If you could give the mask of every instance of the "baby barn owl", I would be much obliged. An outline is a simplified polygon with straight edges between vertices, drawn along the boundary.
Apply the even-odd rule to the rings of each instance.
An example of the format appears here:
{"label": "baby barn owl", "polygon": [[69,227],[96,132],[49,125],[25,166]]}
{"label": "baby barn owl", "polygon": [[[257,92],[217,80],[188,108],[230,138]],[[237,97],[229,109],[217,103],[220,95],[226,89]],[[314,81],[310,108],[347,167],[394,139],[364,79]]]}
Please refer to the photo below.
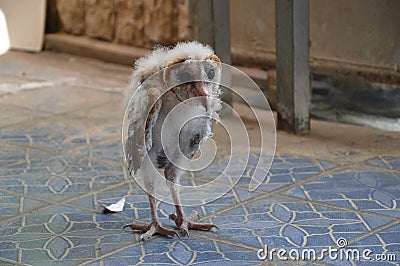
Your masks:
{"label": "baby barn owl", "polygon": [[[211,128],[212,118],[217,119],[217,112],[220,108],[220,92],[219,85],[221,74],[221,62],[211,48],[197,42],[182,42],[171,48],[158,47],[147,56],[136,61],[130,84],[125,93],[126,112],[128,116],[128,133],[124,148],[126,163],[131,174],[135,175],[139,169],[150,204],[151,214],[151,221],[150,225],[129,224],[124,227],[142,231],[141,240],[149,240],[155,233],[171,237],[180,235],[174,230],[168,229],[162,225],[157,214],[155,194],[157,174],[155,171],[162,169],[176,209],[176,214],[170,214],[169,218],[174,220],[181,234],[189,237],[189,229],[209,230],[217,226],[210,224],[206,224],[193,222],[198,213],[193,211],[190,217],[185,216],[177,187],[178,181],[184,170],[176,165],[176,162],[182,162],[182,153],[186,160],[191,159],[204,141],[211,136]],[[169,114],[178,104],[183,104],[188,112],[200,115],[179,126],[177,121],[182,120],[187,112],[172,112],[168,122],[170,130],[166,137],[161,138],[164,122]]]}

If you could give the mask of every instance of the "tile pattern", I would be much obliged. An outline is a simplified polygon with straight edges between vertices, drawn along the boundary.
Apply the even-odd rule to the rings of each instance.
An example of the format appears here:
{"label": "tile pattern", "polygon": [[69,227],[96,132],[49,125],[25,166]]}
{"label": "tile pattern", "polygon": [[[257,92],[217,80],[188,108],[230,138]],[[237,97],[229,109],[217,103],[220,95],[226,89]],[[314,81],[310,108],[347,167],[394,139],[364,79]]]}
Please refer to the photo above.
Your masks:
{"label": "tile pattern", "polygon": [[[120,113],[115,110],[121,97],[119,93],[71,86],[63,88],[42,88],[36,91],[21,92],[14,95],[0,95],[0,264],[59,265],[80,265],[187,264],[250,265],[261,263],[256,252],[265,245],[270,248],[298,249],[312,248],[319,253],[330,246],[335,247],[339,238],[345,238],[349,244],[344,248],[371,249],[374,255],[382,253],[392,257],[391,265],[400,262],[399,243],[400,221],[400,155],[369,158],[355,167],[315,158],[309,158],[287,154],[277,154],[265,180],[256,192],[249,192],[248,185],[257,160],[257,154],[251,154],[248,165],[237,185],[222,197],[203,206],[185,208],[187,215],[194,209],[198,210],[202,221],[213,222],[221,228],[218,232],[191,232],[190,239],[156,237],[145,243],[138,243],[139,234],[121,227],[133,220],[144,224],[149,222],[150,213],[146,195],[125,171],[121,154],[120,135]],[[188,181],[200,183],[223,172],[225,155],[220,155],[216,163],[205,172],[194,173]],[[115,202],[125,195],[126,199],[125,211],[114,214],[103,214],[101,206]],[[174,210],[173,206],[160,201],[157,208],[162,221],[168,227],[175,226],[167,217]],[[324,253],[324,259],[318,262],[346,265],[362,264],[363,261],[338,261]],[[279,261],[275,253],[274,261],[280,265]]]}

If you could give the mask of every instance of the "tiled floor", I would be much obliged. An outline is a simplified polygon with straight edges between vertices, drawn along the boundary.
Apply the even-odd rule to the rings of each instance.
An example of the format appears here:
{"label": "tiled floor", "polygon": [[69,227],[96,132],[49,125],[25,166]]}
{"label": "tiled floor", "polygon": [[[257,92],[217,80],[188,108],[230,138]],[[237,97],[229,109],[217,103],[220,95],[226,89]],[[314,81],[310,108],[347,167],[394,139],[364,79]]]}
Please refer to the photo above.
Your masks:
{"label": "tiled floor", "polygon": [[[120,109],[121,93],[129,74],[129,69],[98,62],[47,53],[36,55],[13,52],[1,57],[0,64],[0,197],[0,265],[24,264],[33,265],[79,265],[187,264],[246,265],[265,263],[257,257],[257,251],[267,245],[269,250],[282,248],[286,251],[312,249],[319,255],[324,249],[337,247],[337,239],[344,238],[348,242],[344,251],[372,249],[371,257],[384,253],[393,261],[369,262],[369,265],[400,264],[400,151],[382,155],[373,149],[358,150],[358,160],[352,160],[350,154],[330,146],[325,156],[301,151],[291,152],[280,147],[278,135],[278,151],[266,181],[254,192],[247,191],[251,164],[237,186],[222,197],[206,205],[198,207],[202,221],[214,222],[221,229],[217,232],[204,232],[192,231],[190,239],[156,237],[147,242],[138,242],[139,234],[121,227],[133,220],[143,223],[149,222],[150,213],[146,196],[124,169],[120,144],[120,127],[122,120]],[[316,261],[308,260],[302,264],[364,265],[366,260],[354,261],[331,257],[326,252]],[[103,214],[101,205],[115,202],[126,195],[125,211],[113,214]],[[167,217],[173,210],[172,206],[162,202],[158,205],[160,217],[166,226],[174,226]],[[290,261],[279,260],[275,253],[273,263],[287,265]],[[12,87],[22,91],[6,94],[3,88]],[[381,132],[376,135],[385,139],[385,133]],[[394,145],[398,145],[396,137],[392,136]],[[291,261],[296,266],[300,262]],[[185,211],[190,213],[192,206]]]}

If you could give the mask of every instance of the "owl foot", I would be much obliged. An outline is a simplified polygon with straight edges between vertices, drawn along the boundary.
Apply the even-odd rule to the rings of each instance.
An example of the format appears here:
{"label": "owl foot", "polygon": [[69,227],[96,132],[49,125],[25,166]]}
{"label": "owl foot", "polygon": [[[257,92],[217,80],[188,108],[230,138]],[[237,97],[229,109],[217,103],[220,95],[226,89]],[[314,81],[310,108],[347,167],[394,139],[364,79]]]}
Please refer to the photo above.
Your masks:
{"label": "owl foot", "polygon": [[133,230],[139,230],[145,233],[141,235],[140,236],[139,241],[145,241],[150,239],[153,235],[158,234],[169,237],[173,237],[175,236],[179,237],[178,233],[174,230],[168,229],[162,226],[163,225],[159,222],[153,222],[149,225],[144,225],[128,224],[123,227],[124,228],[129,227]]}
{"label": "owl foot", "polygon": [[196,223],[194,222],[195,218],[199,219],[199,215],[197,211],[193,210],[189,219],[184,216],[179,216],[175,214],[171,214],[169,215],[169,219],[174,220],[176,224],[176,225],[180,230],[181,235],[186,235],[189,239],[189,229],[200,230],[205,230],[209,231],[213,228],[219,229],[216,225],[212,224],[202,223]]}

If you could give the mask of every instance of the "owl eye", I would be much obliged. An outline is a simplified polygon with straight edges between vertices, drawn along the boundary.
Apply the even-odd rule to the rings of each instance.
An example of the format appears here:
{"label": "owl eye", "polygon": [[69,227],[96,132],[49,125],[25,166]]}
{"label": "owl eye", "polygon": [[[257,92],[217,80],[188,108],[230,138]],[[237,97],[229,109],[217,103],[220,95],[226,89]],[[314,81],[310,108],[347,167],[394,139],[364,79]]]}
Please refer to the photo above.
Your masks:
{"label": "owl eye", "polygon": [[208,71],[207,75],[209,80],[212,80],[214,78],[215,74],[214,70],[212,69]]}
{"label": "owl eye", "polygon": [[187,72],[184,72],[180,74],[179,77],[180,81],[184,83],[188,82],[192,80],[192,78],[191,74]]}

